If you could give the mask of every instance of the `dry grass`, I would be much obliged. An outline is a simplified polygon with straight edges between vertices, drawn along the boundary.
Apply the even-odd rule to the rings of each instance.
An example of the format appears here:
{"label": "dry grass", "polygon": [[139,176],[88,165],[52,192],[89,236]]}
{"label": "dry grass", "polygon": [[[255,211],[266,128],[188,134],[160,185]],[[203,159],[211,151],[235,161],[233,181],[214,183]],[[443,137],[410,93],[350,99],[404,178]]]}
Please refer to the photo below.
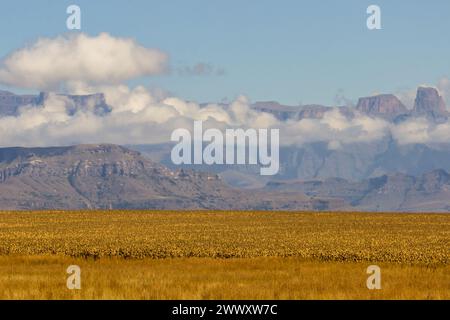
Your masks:
{"label": "dry grass", "polygon": [[[396,264],[380,264],[382,275],[382,290],[367,290],[366,285],[366,269],[368,265],[363,263],[310,262],[292,258],[266,258],[230,259],[194,258],[126,260],[118,258],[96,260],[62,257],[44,257],[0,257],[0,299],[450,299],[450,279],[448,266],[433,267],[417,266],[403,266]],[[66,285],[66,267],[74,263],[81,267],[81,290],[67,290]]]}
{"label": "dry grass", "polygon": [[[152,211],[77,211],[73,212],[0,212],[0,299],[329,299],[450,299],[450,269],[449,265],[450,215],[438,214],[303,213],[269,212],[174,212]],[[82,269],[82,291],[71,291],[66,288],[66,267],[77,263]],[[366,269],[369,264],[378,264],[382,269],[382,290],[373,291],[366,288]]]}

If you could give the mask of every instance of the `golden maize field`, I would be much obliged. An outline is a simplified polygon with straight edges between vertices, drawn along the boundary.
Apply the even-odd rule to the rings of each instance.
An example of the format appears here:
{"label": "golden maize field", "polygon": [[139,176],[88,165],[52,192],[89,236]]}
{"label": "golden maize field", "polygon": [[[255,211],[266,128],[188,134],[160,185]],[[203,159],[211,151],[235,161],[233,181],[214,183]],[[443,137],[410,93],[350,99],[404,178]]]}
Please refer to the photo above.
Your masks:
{"label": "golden maize field", "polygon": [[[38,212],[0,212],[0,299],[215,299],[334,299],[345,298],[368,299],[450,299],[450,214],[274,212],[142,211],[43,211]],[[369,291],[365,285],[366,269],[369,264],[381,265],[383,269],[384,288],[378,292]],[[66,269],[69,264],[79,264],[83,271],[83,289],[74,293],[65,287]]]}
{"label": "golden maize field", "polygon": [[88,258],[114,257],[131,258],[186,258],[190,257],[233,258],[274,257],[294,257],[322,261],[343,261],[354,262],[361,261],[436,264],[448,264],[450,257],[449,245],[450,239],[450,215],[440,214],[411,214],[331,213],[255,212],[184,212],[154,211],[87,211],[55,212],[0,212],[0,255],[34,255],[49,254]]}

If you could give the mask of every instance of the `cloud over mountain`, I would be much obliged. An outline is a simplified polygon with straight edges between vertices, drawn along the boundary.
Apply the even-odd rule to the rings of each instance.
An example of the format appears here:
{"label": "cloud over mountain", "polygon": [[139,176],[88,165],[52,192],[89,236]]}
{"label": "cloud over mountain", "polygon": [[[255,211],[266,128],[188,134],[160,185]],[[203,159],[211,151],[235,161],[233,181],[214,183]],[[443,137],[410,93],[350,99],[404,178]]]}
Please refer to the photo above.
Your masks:
{"label": "cloud over mountain", "polygon": [[435,124],[425,118],[412,118],[397,124],[384,119],[357,113],[352,117],[347,117],[337,108],[332,108],[320,118],[278,120],[273,114],[253,109],[249,100],[242,95],[228,106],[216,104],[201,105],[171,96],[158,97],[149,90],[141,86],[133,88],[123,85],[116,86],[104,86],[87,89],[104,93],[106,102],[111,110],[99,113],[94,101],[85,103],[84,107],[74,107],[71,99],[64,95],[48,94],[40,106],[28,105],[19,107],[17,115],[0,117],[0,146],[43,146],[85,143],[149,144],[168,142],[172,131],[178,128],[185,128],[192,130],[193,120],[204,120],[204,128],[213,127],[223,130],[230,127],[255,128],[280,128],[281,145],[301,145],[313,142],[327,142],[330,149],[338,149],[341,145],[355,143],[368,143],[380,140],[390,135],[401,144],[440,142],[450,139],[450,127],[448,123]]}

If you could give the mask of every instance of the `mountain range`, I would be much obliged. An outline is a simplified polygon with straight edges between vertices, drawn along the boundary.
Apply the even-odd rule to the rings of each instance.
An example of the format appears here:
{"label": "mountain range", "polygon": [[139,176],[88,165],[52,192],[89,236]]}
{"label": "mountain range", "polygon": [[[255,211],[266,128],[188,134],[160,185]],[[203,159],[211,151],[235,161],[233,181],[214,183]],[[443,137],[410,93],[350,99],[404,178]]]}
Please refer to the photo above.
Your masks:
{"label": "mountain range", "polygon": [[[118,146],[104,144],[41,148],[0,148],[0,209],[139,208],[192,209],[204,208],[219,209],[337,210],[400,211],[450,211],[449,183],[450,161],[450,143],[430,144],[421,143],[401,145],[391,135],[372,142],[344,144],[339,149],[330,149],[327,142],[307,143],[301,146],[282,146],[280,152],[280,173],[274,177],[261,177],[257,166],[174,166],[170,160],[171,144]],[[420,117],[438,125],[450,119],[444,100],[435,88],[419,87],[413,107],[408,109],[395,95],[385,94],[360,98],[355,106],[342,106],[337,108],[340,113],[350,119],[362,114],[397,124]],[[270,101],[251,104],[252,109],[270,113],[280,120],[322,119],[326,112],[337,109],[323,105],[289,106]],[[24,105],[39,108],[44,106],[50,93],[34,95],[17,95],[7,91],[0,91],[0,117],[17,116]],[[58,95],[67,101],[67,113],[71,114],[80,109],[90,108],[100,117],[112,111],[102,93],[89,95]]]}
{"label": "mountain range", "polygon": [[305,181],[271,181],[261,188],[250,190],[244,190],[231,187],[222,180],[220,175],[181,169],[174,171],[143,156],[138,152],[117,145],[102,144],[64,147],[36,148],[0,148],[0,210],[70,209],[210,209],[233,210],[331,210],[396,211],[417,211],[448,212],[450,208],[450,176],[445,170],[435,170],[418,177],[402,174],[386,175],[358,182],[353,182],[338,178],[320,179]]}
{"label": "mountain range", "polygon": [[[417,94],[413,108],[410,110],[394,95],[390,94],[382,94],[374,96],[360,98],[355,107],[343,106],[338,107],[341,113],[349,117],[353,117],[356,113],[360,113],[375,117],[379,117],[391,121],[397,122],[409,117],[421,116],[425,116],[437,122],[447,120],[450,114],[447,110],[445,103],[442,97],[436,89],[431,87],[418,87]],[[253,109],[273,114],[276,117],[281,120],[321,119],[325,113],[334,109],[334,107],[312,104],[314,105],[293,106],[283,105],[275,101],[262,101],[251,104]],[[43,106],[50,93],[42,92],[37,95],[17,95],[8,91],[4,91],[0,90],[0,116],[15,116],[21,106],[30,105],[37,107]],[[106,113],[112,111],[106,102],[104,94],[100,93],[88,95],[76,95],[58,94],[58,96],[64,97],[71,102],[72,109],[90,107],[99,111],[99,113]],[[220,104],[223,108],[227,108],[228,104]]]}
{"label": "mountain range", "polygon": [[6,210],[37,209],[93,209],[97,208],[130,209],[152,208],[157,209],[280,209],[287,208],[312,209],[321,203],[313,199],[289,192],[272,192],[261,190],[258,197],[253,197],[253,192],[237,190],[226,185],[218,175],[180,169],[175,171],[145,158],[139,153],[117,145],[103,144],[99,145],[82,145],[66,147],[32,148],[0,148],[0,209]]}
{"label": "mountain range", "polygon": [[[399,122],[411,117],[424,116],[435,121],[439,122],[447,120],[450,114],[447,110],[445,103],[442,97],[436,89],[431,87],[419,87],[416,96],[413,108],[409,110],[394,94],[383,94],[367,97],[360,98],[355,107],[349,106],[341,106],[337,108],[341,113],[348,117],[354,117],[356,113],[359,113],[374,117],[382,118],[392,122]],[[321,119],[327,111],[332,111],[335,107],[319,105],[287,106],[274,101],[268,101],[264,102],[257,102],[252,105],[253,108],[260,111],[271,113],[281,120]]]}

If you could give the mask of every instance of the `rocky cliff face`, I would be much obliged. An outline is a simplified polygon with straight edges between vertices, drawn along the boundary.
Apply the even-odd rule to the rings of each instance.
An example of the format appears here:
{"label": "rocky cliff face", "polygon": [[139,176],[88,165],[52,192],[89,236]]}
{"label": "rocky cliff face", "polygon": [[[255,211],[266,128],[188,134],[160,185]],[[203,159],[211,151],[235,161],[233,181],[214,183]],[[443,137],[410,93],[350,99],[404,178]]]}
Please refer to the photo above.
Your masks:
{"label": "rocky cliff face", "polygon": [[415,115],[420,116],[426,116],[434,120],[438,120],[442,118],[447,119],[448,115],[445,103],[442,97],[439,93],[435,88],[425,87],[419,87],[417,91],[414,107],[413,111]]}
{"label": "rocky cliff face", "polygon": [[383,118],[387,120],[392,121],[399,116],[407,114],[408,110],[398,98],[391,94],[384,94],[371,97],[360,98],[356,107],[359,112],[366,114],[373,117],[378,117]]}

